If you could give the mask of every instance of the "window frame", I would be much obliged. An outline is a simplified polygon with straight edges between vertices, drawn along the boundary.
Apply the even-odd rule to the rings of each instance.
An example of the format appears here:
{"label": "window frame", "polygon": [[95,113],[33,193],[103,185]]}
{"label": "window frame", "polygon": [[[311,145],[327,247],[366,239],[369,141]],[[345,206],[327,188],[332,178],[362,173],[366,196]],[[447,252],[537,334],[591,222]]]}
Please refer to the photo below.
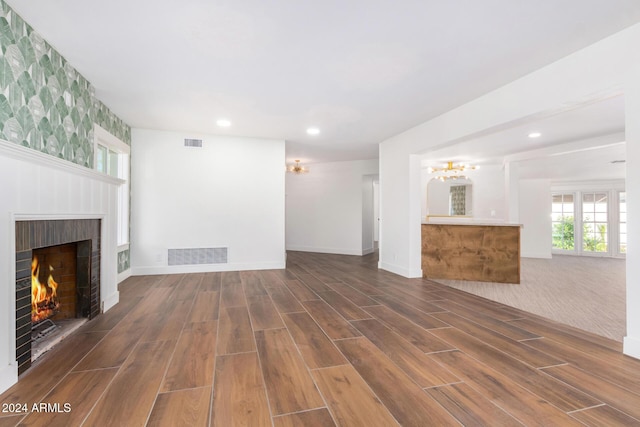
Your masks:
{"label": "window frame", "polygon": [[[551,221],[552,233],[551,237],[552,241],[552,251],[559,253],[574,253],[576,250],[578,238],[576,235],[577,230],[576,223],[576,193],[571,191],[563,191],[561,192],[552,192],[551,197]],[[563,196],[563,200],[562,204],[564,207],[564,196],[572,196],[573,200],[573,217],[574,237],[574,241],[573,243],[574,249],[569,249],[557,248],[553,246],[553,225],[558,221],[554,221],[553,216],[554,215],[553,208],[553,196]],[[564,208],[562,212],[564,218]]]}
{"label": "window frame", "polygon": [[[612,202],[611,195],[611,191],[594,190],[596,191],[582,191],[580,200],[581,204],[581,209],[580,228],[582,236],[581,237],[581,245],[580,252],[591,255],[610,254],[611,252],[611,230],[612,226],[611,215],[611,208]],[[597,228],[604,223],[605,227],[605,240],[606,250],[602,251],[594,250],[590,250],[585,248],[586,243],[584,229],[587,224],[593,227],[593,234],[596,235],[598,233]],[[595,198],[599,195],[604,195],[606,202],[604,203],[599,203],[605,205],[606,210],[605,214],[606,218],[605,222],[597,218],[599,212],[597,206],[599,204]],[[586,212],[584,206],[589,203],[593,204],[593,211]],[[585,201],[585,197],[590,195],[594,197],[592,202]],[[585,215],[590,215],[593,214],[593,218],[588,221],[585,221]]]}
{"label": "window frame", "polygon": [[[621,190],[617,190],[615,202],[617,206],[617,215],[615,221],[618,226],[618,233],[617,231],[618,240],[616,246],[618,256],[625,257],[626,255],[626,249],[628,233],[626,228],[627,222],[627,208],[626,193],[626,189]],[[625,193],[624,194],[625,201],[624,218],[624,222],[622,219],[621,198],[622,200],[621,194]],[[621,249],[623,239],[621,238],[622,234],[626,235],[624,240],[625,248],[624,253]],[[622,224],[625,225],[624,229],[625,229],[624,233],[622,231]]]}
{"label": "window frame", "polygon": [[[117,203],[117,238],[118,252],[129,248],[130,242],[130,157],[131,147],[113,135],[103,128],[96,124],[94,127],[94,168],[97,172],[106,174],[120,179],[124,181],[118,188]],[[104,165],[99,165],[99,155],[100,147],[106,148],[106,153]],[[117,166],[112,163],[115,158]]]}
{"label": "window frame", "polygon": [[[620,193],[626,192],[624,181],[613,180],[600,182],[583,182],[556,184],[551,186],[549,211],[550,209],[551,234],[550,238],[553,239],[553,196],[564,194],[573,194],[574,198],[574,249],[570,250],[554,248],[551,240],[551,254],[561,254],[581,256],[626,258],[626,253],[620,251]],[[583,229],[583,195],[589,193],[607,193],[607,252],[588,251],[583,249],[584,242]]]}

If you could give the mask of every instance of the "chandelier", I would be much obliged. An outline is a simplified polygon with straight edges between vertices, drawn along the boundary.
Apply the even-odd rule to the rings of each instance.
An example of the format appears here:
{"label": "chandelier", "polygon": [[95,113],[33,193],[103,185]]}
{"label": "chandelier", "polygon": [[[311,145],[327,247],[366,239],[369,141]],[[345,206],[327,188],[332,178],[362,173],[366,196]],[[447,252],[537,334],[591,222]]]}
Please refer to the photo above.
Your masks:
{"label": "chandelier", "polygon": [[295,159],[295,165],[289,165],[287,168],[287,172],[298,174],[308,173],[309,169],[301,165],[300,164],[300,160]]}
{"label": "chandelier", "polygon": [[429,167],[428,170],[429,173],[441,173],[442,175],[437,176],[433,178],[443,182],[447,180],[467,179],[467,177],[461,173],[468,170],[472,170],[479,169],[479,166],[472,165],[466,164],[454,164],[453,162],[449,161],[446,166],[442,167]]}

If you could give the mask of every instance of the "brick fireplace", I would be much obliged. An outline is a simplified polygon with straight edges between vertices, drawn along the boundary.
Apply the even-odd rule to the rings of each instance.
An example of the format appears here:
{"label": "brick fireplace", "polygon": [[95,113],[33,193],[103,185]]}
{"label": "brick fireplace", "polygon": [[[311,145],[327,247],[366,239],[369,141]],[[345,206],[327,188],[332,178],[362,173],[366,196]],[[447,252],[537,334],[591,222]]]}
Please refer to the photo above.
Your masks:
{"label": "brick fireplace", "polygon": [[[32,265],[35,256],[40,264],[40,268],[53,271],[57,268],[56,276],[57,288],[61,291],[57,294],[55,313],[50,314],[53,320],[80,317],[90,319],[100,314],[100,253],[101,219],[65,219],[63,220],[47,220],[15,221],[16,250],[16,357],[18,364],[18,374],[24,373],[32,364],[32,297]],[[40,282],[46,282],[47,272],[40,275]]]}

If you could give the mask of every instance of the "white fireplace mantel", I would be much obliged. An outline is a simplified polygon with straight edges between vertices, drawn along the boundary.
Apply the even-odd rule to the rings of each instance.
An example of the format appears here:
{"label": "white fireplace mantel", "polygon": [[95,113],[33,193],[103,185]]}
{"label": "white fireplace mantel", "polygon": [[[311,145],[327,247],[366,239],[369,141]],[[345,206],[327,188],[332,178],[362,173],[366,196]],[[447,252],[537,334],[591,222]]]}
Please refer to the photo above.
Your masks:
{"label": "white fireplace mantel", "polygon": [[0,139],[0,155],[40,165],[92,179],[101,181],[115,185],[119,185],[125,183],[125,181],[106,174],[45,153],[40,152],[23,146]]}
{"label": "white fireplace mantel", "polygon": [[105,311],[118,303],[117,278],[117,189],[124,181],[62,159],[0,139],[0,394],[18,381],[16,357],[15,313],[15,227],[16,221],[52,219],[82,219],[101,218],[101,252],[100,287],[101,303]]}

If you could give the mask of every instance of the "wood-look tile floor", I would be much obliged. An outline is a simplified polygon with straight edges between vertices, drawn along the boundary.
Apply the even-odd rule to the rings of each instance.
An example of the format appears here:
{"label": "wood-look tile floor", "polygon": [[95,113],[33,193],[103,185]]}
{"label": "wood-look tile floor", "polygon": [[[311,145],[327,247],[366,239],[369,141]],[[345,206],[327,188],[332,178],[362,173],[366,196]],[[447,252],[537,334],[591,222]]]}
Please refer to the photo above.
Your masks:
{"label": "wood-look tile floor", "polygon": [[[330,426],[444,426],[449,425],[526,426],[623,426],[640,425],[640,361],[621,355],[621,344],[423,279],[406,279],[377,269],[375,256],[358,257],[291,252],[285,270],[257,271],[134,277],[121,284],[120,304],[88,323],[35,363],[12,388],[0,396],[0,426]],[[16,405],[27,404],[27,414],[9,412]],[[31,410],[40,403],[52,404],[40,412]]]}

